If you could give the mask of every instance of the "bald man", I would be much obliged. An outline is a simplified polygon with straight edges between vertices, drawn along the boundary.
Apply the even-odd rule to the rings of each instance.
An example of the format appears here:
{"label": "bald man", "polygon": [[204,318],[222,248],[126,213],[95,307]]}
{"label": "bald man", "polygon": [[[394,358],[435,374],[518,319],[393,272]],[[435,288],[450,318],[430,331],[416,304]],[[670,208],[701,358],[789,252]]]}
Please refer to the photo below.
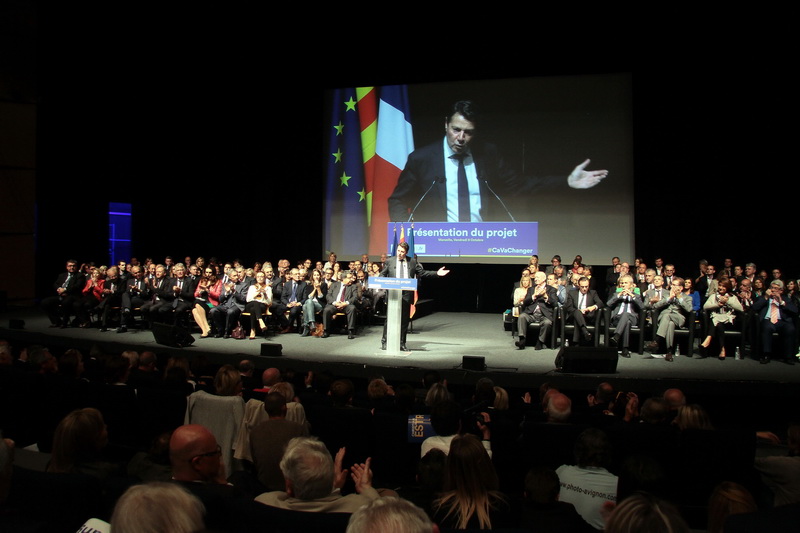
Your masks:
{"label": "bald man", "polygon": [[258,514],[260,504],[253,501],[255,494],[248,491],[246,486],[235,486],[227,481],[220,448],[213,434],[204,426],[193,424],[178,427],[172,434],[169,445],[170,458],[173,474],[173,482],[178,483],[202,501],[206,510],[205,522],[209,531],[256,531],[264,525],[258,522],[265,519]]}
{"label": "bald man", "polygon": [[227,484],[225,466],[221,458],[221,450],[213,434],[203,426],[195,424],[179,426],[172,434],[169,445],[170,460],[173,472],[173,480],[182,481]]}

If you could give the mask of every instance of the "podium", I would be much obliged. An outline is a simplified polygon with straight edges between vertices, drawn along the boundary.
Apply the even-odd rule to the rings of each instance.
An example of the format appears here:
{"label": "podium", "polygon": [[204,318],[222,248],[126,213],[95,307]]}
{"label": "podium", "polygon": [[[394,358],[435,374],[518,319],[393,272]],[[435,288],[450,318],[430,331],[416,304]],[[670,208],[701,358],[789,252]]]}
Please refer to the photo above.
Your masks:
{"label": "podium", "polygon": [[387,291],[386,338],[386,355],[400,356],[409,354],[409,352],[400,351],[402,312],[402,291],[417,291],[417,278],[399,278],[375,277],[368,280],[368,286],[372,289],[382,289]]}

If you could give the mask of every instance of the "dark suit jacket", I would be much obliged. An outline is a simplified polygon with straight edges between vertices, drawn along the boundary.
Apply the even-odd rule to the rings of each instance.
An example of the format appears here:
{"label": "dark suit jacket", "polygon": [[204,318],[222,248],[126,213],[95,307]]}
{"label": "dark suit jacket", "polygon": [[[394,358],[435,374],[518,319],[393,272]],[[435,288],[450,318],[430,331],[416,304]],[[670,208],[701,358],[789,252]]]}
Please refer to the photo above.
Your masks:
{"label": "dark suit jacket", "polygon": [[125,284],[125,289],[129,296],[132,297],[140,298],[143,300],[149,299],[150,293],[149,288],[146,283],[144,278],[141,279],[141,291],[138,292],[131,289],[134,287],[137,280],[134,278],[129,278]]}
{"label": "dark suit jacket", "polygon": [[[70,279],[65,291],[64,296],[81,296],[81,292],[85,285],[86,279],[82,273],[75,272]],[[54,292],[63,286],[67,279],[69,272],[64,272],[58,276],[53,284],[53,288]]]}
{"label": "dark suit jacket", "polygon": [[103,290],[110,290],[111,292],[103,294],[103,300],[119,300],[122,294],[126,289],[125,281],[118,278],[113,280],[109,278],[104,281]]}
{"label": "dark suit jacket", "polygon": [[153,278],[151,282],[150,291],[150,295],[151,299],[167,300],[168,301],[172,299],[171,278],[165,277],[160,280]]}
{"label": "dark suit jacket", "polygon": [[164,292],[166,296],[164,299],[171,301],[177,299],[190,303],[195,301],[194,295],[196,284],[190,277],[186,276],[183,279],[183,285],[181,291],[176,295],[173,288],[178,284],[178,278],[170,278],[166,288]]}
{"label": "dark suit jacket", "polygon": [[[280,299],[281,303],[285,305],[290,302],[292,290],[291,289],[292,284],[293,280],[291,280],[284,283],[282,290]],[[297,287],[295,296],[298,302],[303,303],[306,298],[306,281],[299,281]]]}
{"label": "dark suit jacket", "polygon": [[[566,313],[571,314],[578,309],[580,293],[578,289],[568,291],[567,299],[564,305]],[[600,298],[595,290],[590,289],[585,297],[587,298],[586,307],[594,305],[598,306],[598,311],[604,307],[604,303]]]}
{"label": "dark suit jacket", "polygon": [[[780,307],[779,313],[781,321],[792,321],[795,316],[797,316],[798,310],[792,299],[784,295],[783,298],[784,305]],[[766,309],[769,304],[770,298],[762,295],[755,299],[751,308],[754,315],[757,319],[761,320],[765,319]]]}
{"label": "dark suit jacket", "polygon": [[[445,177],[444,152],[444,141],[437,141],[411,153],[388,202],[390,218],[394,221],[406,221],[409,217],[410,212],[436,179]],[[481,195],[481,215],[484,221],[509,220],[507,212],[497,200],[487,186],[487,182],[493,191],[502,197],[520,187],[516,176],[505,164],[495,146],[487,144],[471,144],[470,148],[475,162]],[[440,183],[436,183],[416,210],[414,218],[419,221],[443,221],[447,220],[445,179]]]}
{"label": "dark suit jacket", "polygon": [[533,314],[534,310],[538,304],[544,316],[552,321],[554,318],[554,311],[558,302],[558,296],[556,288],[548,285],[547,284],[545,293],[534,298],[534,295],[536,287],[530,287],[520,310],[521,313]]}
{"label": "dark suit jacket", "polygon": [[[344,295],[341,301],[346,301],[351,305],[355,305],[358,295],[358,285],[355,283],[350,284],[352,285],[347,286],[344,292]],[[337,299],[337,297],[341,289],[342,283],[337,281],[333,283],[327,293],[326,298],[327,304],[332,305]]]}
{"label": "dark suit jacket", "polygon": [[[414,258],[409,258],[407,255],[406,260],[408,263],[408,274],[410,278],[425,278],[438,277],[437,272],[425,270],[419,262]],[[397,262],[396,257],[390,257],[385,264],[383,269],[380,274],[381,277],[397,278]],[[413,291],[402,291],[404,300],[410,303],[413,298]]]}

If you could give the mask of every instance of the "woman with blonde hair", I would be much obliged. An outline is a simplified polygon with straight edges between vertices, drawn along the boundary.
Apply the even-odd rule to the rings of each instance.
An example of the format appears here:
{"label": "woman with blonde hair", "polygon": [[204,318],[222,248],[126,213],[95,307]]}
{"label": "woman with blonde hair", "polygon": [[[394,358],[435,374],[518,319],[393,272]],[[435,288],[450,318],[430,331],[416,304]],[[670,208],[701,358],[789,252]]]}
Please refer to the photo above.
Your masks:
{"label": "woman with blonde hair", "polygon": [[707,533],[723,533],[725,522],[729,515],[754,512],[758,511],[758,507],[751,493],[743,486],[737,483],[725,481],[715,487],[710,497],[708,507],[708,520]]}
{"label": "woman with blonde hair", "polygon": [[443,529],[496,529],[502,526],[503,516],[509,516],[509,507],[500,491],[498,478],[490,457],[479,439],[471,434],[458,435],[452,440],[446,462],[443,489],[441,496],[433,502],[433,520]]}
{"label": "woman with blonde hair", "polygon": [[694,429],[705,430],[712,430],[714,429],[709,416],[705,409],[696,404],[691,404],[680,407],[673,423],[682,431]]}
{"label": "woman with blonde hair", "polygon": [[618,504],[611,513],[606,523],[604,531],[608,533],[689,533],[690,529],[678,510],[675,506],[668,502],[646,493],[640,492],[633,494]]}
{"label": "woman with blonde hair", "polygon": [[255,339],[257,326],[261,332],[266,332],[266,326],[263,320],[262,315],[266,314],[267,310],[272,304],[273,297],[271,285],[266,280],[266,273],[260,270],[255,276],[255,282],[248,289],[246,297],[246,303],[244,311],[249,313],[251,325],[249,339]]}
{"label": "woman with blonde hair", "polygon": [[527,295],[529,289],[532,285],[532,281],[530,275],[524,275],[520,278],[519,286],[515,288],[513,295],[513,316],[518,318],[520,309]]}
{"label": "woman with blonde hair", "polygon": [[230,364],[224,364],[217,372],[214,379],[215,393],[219,396],[242,396],[242,378],[240,372]]}

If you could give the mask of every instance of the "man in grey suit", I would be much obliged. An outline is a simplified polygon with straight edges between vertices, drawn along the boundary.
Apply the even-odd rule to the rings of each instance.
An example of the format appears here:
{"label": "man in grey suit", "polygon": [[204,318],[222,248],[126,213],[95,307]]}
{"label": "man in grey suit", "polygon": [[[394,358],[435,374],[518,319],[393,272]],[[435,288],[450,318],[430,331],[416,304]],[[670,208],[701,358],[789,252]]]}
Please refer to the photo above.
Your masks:
{"label": "man in grey suit", "polygon": [[343,280],[333,282],[327,292],[326,298],[327,304],[322,312],[323,325],[324,330],[321,338],[328,338],[330,326],[333,315],[339,312],[344,312],[347,320],[348,334],[348,339],[354,339],[355,321],[356,308],[355,303],[358,297],[358,286],[353,283],[354,279],[354,273],[347,271]]}
{"label": "man in grey suit", "polygon": [[686,322],[687,316],[691,316],[693,309],[691,296],[683,292],[683,279],[676,276],[672,280],[668,298],[663,298],[653,304],[653,310],[660,310],[657,327],[656,338],[659,345],[665,344],[666,352],[665,361],[673,361],[674,347],[674,332],[676,327],[682,327]]}
{"label": "man in grey suit", "polygon": [[[398,244],[396,256],[388,258],[380,275],[381,277],[400,278],[422,278],[440,276],[444,276],[448,274],[449,270],[443,267],[436,271],[430,271],[426,270],[419,264],[415,258],[407,258],[409,247],[408,243],[404,242]],[[408,325],[410,318],[410,307],[412,302],[413,294],[411,291],[403,291],[402,300],[401,329],[401,338],[400,349],[406,352],[406,340]],[[385,321],[381,344],[381,349],[386,350],[386,339],[387,329]]]}

